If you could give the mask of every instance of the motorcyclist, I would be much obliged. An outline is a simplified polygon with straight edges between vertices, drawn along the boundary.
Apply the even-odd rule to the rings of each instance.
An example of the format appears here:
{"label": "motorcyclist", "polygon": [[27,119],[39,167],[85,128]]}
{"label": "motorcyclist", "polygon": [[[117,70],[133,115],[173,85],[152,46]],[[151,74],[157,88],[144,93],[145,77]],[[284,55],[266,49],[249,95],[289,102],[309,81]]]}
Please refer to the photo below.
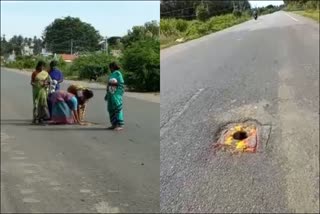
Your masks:
{"label": "motorcyclist", "polygon": [[254,10],[253,13],[254,18],[256,19],[257,17],[257,10]]}

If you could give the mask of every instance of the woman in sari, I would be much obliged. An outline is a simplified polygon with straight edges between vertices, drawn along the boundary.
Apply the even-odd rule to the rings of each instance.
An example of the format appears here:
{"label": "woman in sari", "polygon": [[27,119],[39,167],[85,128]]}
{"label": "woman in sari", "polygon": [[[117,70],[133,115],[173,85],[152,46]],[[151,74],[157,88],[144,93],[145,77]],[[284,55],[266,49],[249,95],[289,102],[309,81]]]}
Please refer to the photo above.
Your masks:
{"label": "woman in sari", "polygon": [[75,95],[78,101],[78,112],[80,119],[80,121],[83,121],[85,116],[86,110],[87,105],[89,100],[90,99],[94,96],[93,91],[88,88],[83,86],[79,84],[73,84],[68,87],[67,91],[72,94]]}
{"label": "woman in sari", "polygon": [[50,101],[52,106],[51,124],[71,124],[78,123],[78,124],[82,125],[79,116],[77,109],[78,109],[78,101],[76,97],[72,94],[66,91],[60,90],[53,92],[50,97]]}
{"label": "woman in sari", "polygon": [[52,80],[55,81],[55,87],[54,91],[56,91],[60,90],[60,85],[63,81],[64,77],[63,78],[63,73],[57,68],[58,64],[58,61],[54,60],[52,61],[51,61],[49,66],[50,66],[49,74]]}
{"label": "woman in sari", "polygon": [[48,87],[51,81],[50,77],[48,73],[45,69],[45,62],[41,61],[39,61],[36,67],[36,69],[32,74],[31,80],[31,84],[33,89],[33,106],[34,104],[33,113],[33,123],[43,123],[44,120],[48,120],[50,118],[47,101],[48,93]]}
{"label": "woman in sari", "polygon": [[50,97],[53,92],[60,90],[60,85],[63,81],[64,78],[62,72],[57,68],[58,64],[58,61],[54,60],[50,62],[49,67],[50,65],[49,74],[52,80],[50,87],[48,98],[48,104],[50,115],[52,114],[52,106],[50,102]]}
{"label": "woman in sari", "polygon": [[124,121],[123,109],[122,108],[123,102],[124,86],[124,82],[122,74],[120,71],[120,67],[114,62],[109,64],[109,69],[111,70],[111,74],[108,79],[107,92],[105,97],[105,101],[107,101],[107,109],[109,114],[109,118],[111,123],[111,127],[107,128],[109,129],[118,131],[123,129]]}

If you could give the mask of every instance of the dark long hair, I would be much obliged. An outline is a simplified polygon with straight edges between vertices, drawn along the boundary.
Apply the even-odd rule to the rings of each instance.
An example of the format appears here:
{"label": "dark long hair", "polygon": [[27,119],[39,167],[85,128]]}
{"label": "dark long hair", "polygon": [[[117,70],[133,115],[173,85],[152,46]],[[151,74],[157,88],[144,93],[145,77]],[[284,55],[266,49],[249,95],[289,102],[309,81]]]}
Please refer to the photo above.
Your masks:
{"label": "dark long hair", "polygon": [[109,65],[109,68],[111,71],[112,72],[116,70],[120,70],[120,66],[115,62],[111,62]]}
{"label": "dark long hair", "polygon": [[46,64],[44,61],[40,60],[40,62],[39,60],[36,66],[36,70],[38,71],[41,71],[43,68],[44,66],[45,68]]}
{"label": "dark long hair", "polygon": [[58,65],[58,61],[54,60],[53,59],[50,63],[50,70],[51,70]]}

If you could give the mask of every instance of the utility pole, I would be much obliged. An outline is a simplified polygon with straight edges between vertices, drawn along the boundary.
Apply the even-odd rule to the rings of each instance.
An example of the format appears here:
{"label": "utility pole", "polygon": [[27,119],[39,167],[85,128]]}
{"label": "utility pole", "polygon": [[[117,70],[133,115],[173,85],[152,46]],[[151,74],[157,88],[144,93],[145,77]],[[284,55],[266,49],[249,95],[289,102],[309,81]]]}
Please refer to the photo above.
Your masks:
{"label": "utility pole", "polygon": [[71,38],[71,56],[73,52],[73,40]]}
{"label": "utility pole", "polygon": [[108,54],[108,40],[107,42],[108,37],[106,35],[105,40],[105,49],[107,56]]}

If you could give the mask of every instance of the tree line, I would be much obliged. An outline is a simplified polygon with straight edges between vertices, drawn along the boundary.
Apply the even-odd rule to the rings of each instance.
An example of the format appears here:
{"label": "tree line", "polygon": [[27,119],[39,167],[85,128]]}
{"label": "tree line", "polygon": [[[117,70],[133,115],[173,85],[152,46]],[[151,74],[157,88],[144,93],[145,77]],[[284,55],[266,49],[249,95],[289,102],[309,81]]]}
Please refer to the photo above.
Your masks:
{"label": "tree line", "polygon": [[232,13],[235,11],[244,11],[250,9],[250,4],[248,0],[236,1],[224,0],[212,1],[206,0],[208,1],[192,0],[185,1],[177,0],[161,0],[161,4],[160,8],[161,12],[161,18],[179,18],[189,20],[195,19],[197,16],[197,8],[201,8],[201,7],[205,8],[208,17],[216,16],[226,14]]}
{"label": "tree line", "polygon": [[1,56],[7,56],[12,53],[13,50],[17,56],[18,54],[18,56],[22,54],[23,47],[26,45],[30,47],[32,44],[34,49],[33,51],[35,55],[37,55],[41,53],[43,45],[42,43],[43,43],[41,39],[35,36],[32,38],[24,37],[21,35],[15,35],[11,38],[8,40],[6,39],[6,35],[2,35],[1,38]]}
{"label": "tree line", "polygon": [[[5,35],[1,36],[1,55],[6,56],[12,53],[13,49],[17,55],[21,55],[24,46],[33,46],[35,55],[41,54],[42,47],[53,53],[61,54],[64,53],[77,53],[92,52],[101,50],[101,44],[105,39],[92,25],[81,21],[79,18],[67,16],[69,17],[55,19],[52,23],[45,28],[41,38],[33,37],[35,38],[27,38],[20,35],[14,35],[8,42]],[[143,26],[134,26],[131,31],[130,29],[125,37],[113,36],[107,39],[110,47],[118,49],[122,49],[128,46],[133,42],[146,38],[146,37],[155,38],[159,37],[159,25],[156,21],[146,22]]]}
{"label": "tree line", "polygon": [[304,9],[317,9],[319,10],[320,1],[318,0],[284,0],[284,3],[288,10],[289,9],[295,10]]}

